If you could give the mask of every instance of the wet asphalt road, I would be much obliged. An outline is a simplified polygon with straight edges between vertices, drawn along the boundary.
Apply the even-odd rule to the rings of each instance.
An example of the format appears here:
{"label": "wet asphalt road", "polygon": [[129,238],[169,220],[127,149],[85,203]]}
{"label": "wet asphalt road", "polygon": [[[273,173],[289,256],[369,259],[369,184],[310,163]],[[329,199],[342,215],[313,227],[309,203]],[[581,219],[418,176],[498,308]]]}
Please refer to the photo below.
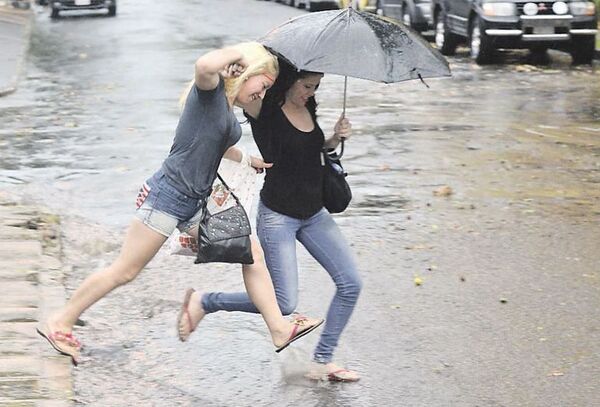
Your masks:
{"label": "wet asphalt road", "polygon": [[[361,298],[335,357],[340,364],[359,371],[364,380],[355,384],[310,383],[302,377],[317,337],[310,337],[280,355],[275,355],[258,316],[220,313],[208,317],[187,345],[176,340],[174,326],[179,303],[187,286],[209,291],[242,289],[239,269],[231,266],[194,266],[190,259],[161,252],[136,281],[103,300],[82,316],[87,325],[77,331],[86,344],[83,364],[74,372],[76,404],[104,406],[138,405],[267,406],[591,406],[600,397],[600,328],[597,317],[600,304],[600,73],[597,67],[571,67],[567,54],[550,53],[550,64],[531,66],[526,53],[504,53],[501,64],[482,68],[472,64],[464,51],[450,60],[454,78],[428,81],[430,89],[417,82],[389,86],[350,79],[347,115],[355,126],[345,162],[355,197],[349,210],[336,218],[354,247],[365,284]],[[54,21],[39,13],[27,68],[28,76],[17,93],[0,101],[0,188],[32,201],[45,203],[63,217],[65,263],[69,266],[65,284],[70,291],[89,273],[108,264],[115,257],[122,233],[133,213],[136,191],[167,155],[178,116],[177,98],[192,74],[193,61],[208,49],[256,37],[301,11],[270,2],[243,0],[222,2],[177,0],[165,3],[138,0],[121,3],[117,18],[77,15]],[[334,288],[324,272],[301,249],[300,310],[311,315],[324,315]],[[326,77],[318,94],[322,128],[331,129],[341,109],[342,78]],[[241,144],[254,151],[247,125]],[[452,188],[449,197],[433,194],[445,186]],[[416,287],[415,276],[424,282]]]}

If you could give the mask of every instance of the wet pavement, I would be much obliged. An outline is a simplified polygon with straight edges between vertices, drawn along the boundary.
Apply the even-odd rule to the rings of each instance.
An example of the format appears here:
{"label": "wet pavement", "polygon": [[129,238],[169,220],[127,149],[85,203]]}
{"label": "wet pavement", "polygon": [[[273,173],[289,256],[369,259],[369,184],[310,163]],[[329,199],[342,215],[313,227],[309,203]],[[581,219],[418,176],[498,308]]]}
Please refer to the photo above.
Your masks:
{"label": "wet pavement", "polygon": [[[355,251],[365,287],[336,355],[337,361],[364,376],[357,384],[311,383],[302,377],[317,337],[309,337],[280,355],[274,354],[259,316],[221,313],[209,316],[187,344],[178,343],[173,325],[186,286],[207,290],[243,289],[239,269],[233,266],[195,266],[190,259],[161,252],[136,281],[110,295],[83,315],[85,326],[76,329],[85,344],[83,364],[73,372],[75,405],[149,405],[480,406],[589,406],[600,396],[600,327],[596,317],[600,301],[600,187],[600,72],[597,67],[571,67],[568,55],[552,51],[547,64],[532,65],[525,52],[504,53],[503,64],[480,68],[470,62],[465,51],[450,59],[453,79],[427,80],[430,89],[417,82],[389,85],[349,79],[348,114],[355,130],[344,161],[355,197],[348,212],[336,217]],[[275,3],[241,0],[219,3],[208,1],[172,1],[169,6],[142,0],[121,3],[116,19],[77,13],[53,22],[39,8],[25,77],[18,92],[0,100],[0,189],[27,202],[44,204],[60,215],[67,292],[71,292],[86,275],[108,264],[116,255],[124,228],[133,214],[136,191],[167,155],[178,116],[177,98],[191,77],[194,58],[214,47],[256,37],[301,11]],[[333,285],[316,263],[301,249],[300,310],[311,315],[325,315]],[[343,79],[328,75],[317,94],[322,128],[331,130],[341,110]],[[241,143],[254,152],[249,126],[245,125]]]}

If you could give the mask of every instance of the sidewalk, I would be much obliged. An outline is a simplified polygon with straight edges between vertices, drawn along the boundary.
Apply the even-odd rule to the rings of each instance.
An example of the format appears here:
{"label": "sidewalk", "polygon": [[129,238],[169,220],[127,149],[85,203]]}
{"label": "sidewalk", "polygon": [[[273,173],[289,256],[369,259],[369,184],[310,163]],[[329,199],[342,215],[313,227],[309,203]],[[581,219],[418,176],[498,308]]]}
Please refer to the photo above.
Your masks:
{"label": "sidewalk", "polygon": [[38,406],[47,407],[71,406],[73,397],[70,359],[57,354],[35,331],[38,321],[45,317],[45,312],[64,303],[65,293],[62,282],[63,272],[60,260],[60,236],[58,218],[45,212],[39,208],[20,205],[10,201],[8,197],[0,193],[0,285],[2,292],[0,299],[0,406]]}
{"label": "sidewalk", "polygon": [[0,47],[2,50],[2,56],[0,60],[0,98],[15,91],[25,65],[25,60],[28,50],[34,17],[33,9],[18,9],[11,6],[9,1],[4,0],[0,0]]}

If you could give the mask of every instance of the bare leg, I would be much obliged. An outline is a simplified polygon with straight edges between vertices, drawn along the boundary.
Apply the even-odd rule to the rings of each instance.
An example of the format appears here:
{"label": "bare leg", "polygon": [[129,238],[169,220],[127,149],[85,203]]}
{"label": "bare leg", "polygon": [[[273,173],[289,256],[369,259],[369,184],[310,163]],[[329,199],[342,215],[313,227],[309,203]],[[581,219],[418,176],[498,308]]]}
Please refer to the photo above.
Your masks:
{"label": "bare leg", "polygon": [[248,265],[243,265],[242,269],[245,287],[250,298],[262,315],[265,322],[269,330],[274,344],[278,346],[285,342],[289,337],[292,327],[290,322],[284,319],[277,302],[273,285],[264,260],[264,255],[259,243],[253,238],[251,238],[254,264]]}
{"label": "bare leg", "polygon": [[166,240],[164,236],[149,228],[136,218],[130,225],[118,258],[107,268],[88,276],[78,288],[65,306],[49,318],[47,325],[51,332],[60,331],[67,333],[71,332],[73,326],[81,314],[92,305],[117,287],[132,281],[155,255]]}

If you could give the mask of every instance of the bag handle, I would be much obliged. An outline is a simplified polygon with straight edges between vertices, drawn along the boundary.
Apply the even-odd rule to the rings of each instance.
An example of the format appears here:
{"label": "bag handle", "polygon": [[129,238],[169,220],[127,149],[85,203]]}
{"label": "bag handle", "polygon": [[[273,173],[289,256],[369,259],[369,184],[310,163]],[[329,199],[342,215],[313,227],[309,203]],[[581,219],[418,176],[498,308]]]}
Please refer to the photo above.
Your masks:
{"label": "bag handle", "polygon": [[223,185],[230,193],[233,197],[238,205],[242,205],[241,204],[238,198],[225,181],[220,175],[218,172],[216,174],[218,178]]}

